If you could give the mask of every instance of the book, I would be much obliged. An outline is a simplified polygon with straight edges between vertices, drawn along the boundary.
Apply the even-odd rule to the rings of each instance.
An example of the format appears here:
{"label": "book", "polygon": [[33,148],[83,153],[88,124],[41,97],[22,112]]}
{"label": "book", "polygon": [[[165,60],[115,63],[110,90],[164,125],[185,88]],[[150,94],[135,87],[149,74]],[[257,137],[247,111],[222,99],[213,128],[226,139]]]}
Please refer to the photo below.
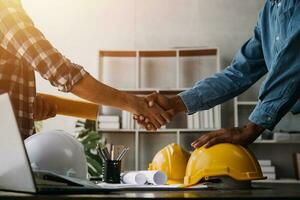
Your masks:
{"label": "book", "polygon": [[271,160],[258,160],[260,166],[271,166],[272,164]]}
{"label": "book", "polygon": [[119,122],[120,121],[120,117],[118,116],[110,116],[102,115],[98,117],[98,119],[100,123],[103,122]]}
{"label": "book", "polygon": [[214,128],[216,129],[221,128],[221,122],[219,110],[219,107],[215,107],[213,108],[214,116]]}
{"label": "book", "polygon": [[261,166],[261,169],[263,173],[275,173],[275,166]]}
{"label": "book", "polygon": [[294,167],[295,171],[296,179],[300,180],[300,153],[294,153],[293,156]]}
{"label": "book", "polygon": [[113,123],[106,122],[104,123],[100,123],[99,126],[100,129],[120,129],[120,123],[113,122]]}
{"label": "book", "polygon": [[197,129],[201,128],[199,122],[200,122],[199,119],[199,113],[200,112],[196,113],[193,115],[193,120],[194,118],[193,123],[194,127],[192,128]]}
{"label": "book", "polygon": [[267,177],[268,180],[275,180],[276,178],[276,174],[274,173],[263,173],[264,178],[265,177]]}
{"label": "book", "polygon": [[122,112],[122,129],[128,129],[127,118],[127,113],[129,112],[123,111]]}
{"label": "book", "polygon": [[199,112],[199,123],[200,127],[198,128],[203,129],[204,129],[204,119],[205,115],[204,117],[204,111],[200,111],[202,112]]}
{"label": "book", "polygon": [[208,129],[209,127],[209,114],[208,110],[203,111],[204,113],[204,127],[202,128]]}
{"label": "book", "polygon": [[133,118],[133,114],[130,113],[130,129],[135,129],[135,120]]}
{"label": "book", "polygon": [[193,119],[193,115],[188,115],[187,118],[187,128],[190,129],[194,129]]}
{"label": "book", "polygon": [[209,112],[209,128],[212,129],[214,128],[214,114],[213,109],[211,109],[207,112]]}
{"label": "book", "polygon": [[130,113],[128,112],[126,112],[126,117],[127,121],[126,124],[128,125],[125,125],[129,128],[128,129],[132,128],[130,126]]}

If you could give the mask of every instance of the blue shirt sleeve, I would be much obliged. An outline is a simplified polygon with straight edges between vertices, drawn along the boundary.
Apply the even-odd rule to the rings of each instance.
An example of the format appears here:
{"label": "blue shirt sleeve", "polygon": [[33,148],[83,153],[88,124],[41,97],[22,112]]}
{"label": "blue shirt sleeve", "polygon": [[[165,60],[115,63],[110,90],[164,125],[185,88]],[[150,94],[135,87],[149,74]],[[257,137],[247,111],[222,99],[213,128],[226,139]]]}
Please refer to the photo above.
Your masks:
{"label": "blue shirt sleeve", "polygon": [[203,80],[201,80],[191,89],[180,94],[179,95],[182,99],[187,108],[189,114],[191,114],[201,110],[205,110],[211,108],[228,100],[242,93],[246,90],[252,85],[267,72],[266,64],[265,63],[261,43],[261,38],[259,22],[258,22],[255,28],[253,37],[245,43],[242,47],[238,52],[230,65],[223,71]]}
{"label": "blue shirt sleeve", "polygon": [[291,110],[291,109],[296,103],[300,96],[300,49],[299,51],[300,43],[300,29],[298,23],[298,30],[295,30],[291,36],[287,38],[283,47],[276,57],[271,68],[272,70],[269,71],[265,81],[261,88],[259,98],[258,104],[250,116],[249,120],[268,129],[272,130],[275,126],[285,114]]}

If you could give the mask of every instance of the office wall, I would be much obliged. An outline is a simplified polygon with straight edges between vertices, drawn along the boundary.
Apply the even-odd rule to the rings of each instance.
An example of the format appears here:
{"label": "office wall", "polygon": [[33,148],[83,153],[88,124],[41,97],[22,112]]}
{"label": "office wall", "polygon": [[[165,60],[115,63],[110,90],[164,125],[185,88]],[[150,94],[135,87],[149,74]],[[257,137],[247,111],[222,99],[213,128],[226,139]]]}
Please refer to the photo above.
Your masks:
{"label": "office wall", "polygon": [[[23,0],[24,6],[37,25],[56,48],[73,61],[84,66],[94,76],[98,77],[98,49],[156,49],[178,47],[219,46],[221,51],[221,60],[224,67],[231,61],[232,57],[244,41],[250,37],[259,10],[263,4],[264,0],[75,0]],[[44,122],[44,129],[62,129],[73,132],[75,119],[71,118],[58,117]],[[70,96],[58,92],[42,79],[37,78],[38,90],[44,92],[59,95]],[[232,103],[228,103],[223,106],[223,112],[226,116],[223,121],[223,126],[233,125]]]}

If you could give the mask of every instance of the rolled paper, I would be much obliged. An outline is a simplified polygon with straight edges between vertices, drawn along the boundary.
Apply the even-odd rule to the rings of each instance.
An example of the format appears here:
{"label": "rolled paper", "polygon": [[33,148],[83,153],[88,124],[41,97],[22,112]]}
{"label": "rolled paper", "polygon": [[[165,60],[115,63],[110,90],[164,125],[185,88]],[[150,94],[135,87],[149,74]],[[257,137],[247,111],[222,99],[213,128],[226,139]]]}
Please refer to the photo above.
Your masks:
{"label": "rolled paper", "polygon": [[99,109],[99,105],[92,103],[78,100],[74,100],[66,98],[60,97],[44,94],[39,93],[38,95],[42,96],[43,98],[52,103],[57,105],[57,114],[67,116],[82,118],[86,119],[95,120],[97,119],[98,109]]}
{"label": "rolled paper", "polygon": [[144,174],[146,177],[148,183],[155,185],[165,185],[167,182],[167,176],[164,172],[160,171],[140,171],[140,173]]}
{"label": "rolled paper", "polygon": [[139,171],[133,171],[131,172],[127,172],[123,174],[122,173],[122,178],[121,178],[123,183],[126,184],[144,185],[148,182],[147,181],[146,176],[142,173],[137,172]]}

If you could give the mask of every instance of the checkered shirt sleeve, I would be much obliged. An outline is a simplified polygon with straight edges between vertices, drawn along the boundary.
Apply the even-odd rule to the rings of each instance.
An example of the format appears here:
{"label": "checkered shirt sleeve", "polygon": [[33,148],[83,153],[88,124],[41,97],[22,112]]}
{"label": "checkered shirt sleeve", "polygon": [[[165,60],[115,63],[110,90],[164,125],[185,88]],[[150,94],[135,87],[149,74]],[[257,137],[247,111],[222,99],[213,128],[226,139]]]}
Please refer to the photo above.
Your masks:
{"label": "checkered shirt sleeve", "polygon": [[50,82],[54,86],[65,92],[69,92],[74,84],[81,80],[83,76],[87,73],[82,67],[71,62],[65,57],[46,40],[44,36],[35,26],[22,7],[18,0],[0,0],[0,43],[1,47],[19,59],[24,61],[36,71],[39,72],[42,77]]}

